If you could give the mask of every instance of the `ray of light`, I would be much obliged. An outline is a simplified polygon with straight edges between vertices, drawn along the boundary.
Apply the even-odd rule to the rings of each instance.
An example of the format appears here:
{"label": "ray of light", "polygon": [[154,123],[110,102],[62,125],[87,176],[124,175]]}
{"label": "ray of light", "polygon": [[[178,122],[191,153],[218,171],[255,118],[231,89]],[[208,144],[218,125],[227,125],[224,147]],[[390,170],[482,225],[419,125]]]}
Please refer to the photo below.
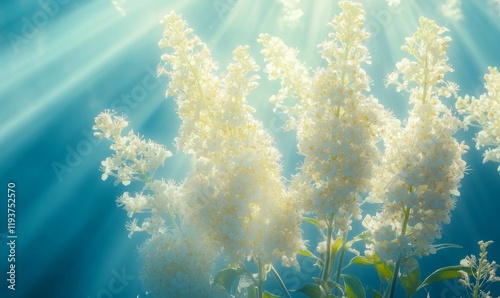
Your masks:
{"label": "ray of light", "polygon": [[[313,69],[323,64],[316,45],[328,36],[329,29],[325,26],[340,9],[331,1],[302,1],[303,17],[296,28],[285,28],[278,26],[283,7],[275,1],[257,1],[247,0],[229,1],[225,11],[217,10],[216,1],[136,1],[128,0],[124,7],[128,14],[122,18],[109,1],[93,1],[72,12],[51,19],[50,24],[19,53],[14,53],[9,45],[0,47],[0,96],[1,110],[0,142],[10,146],[2,146],[1,165],[9,164],[12,156],[28,147],[38,157],[16,157],[18,162],[26,162],[14,169],[27,189],[26,206],[22,216],[30,221],[22,227],[25,232],[22,249],[28,260],[36,264],[27,275],[39,290],[51,278],[47,275],[62,258],[74,261],[75,270],[57,275],[78,280],[82,268],[91,268],[73,288],[80,293],[96,294],[110,277],[109,270],[118,264],[135,264],[135,258],[126,258],[142,238],[128,240],[124,226],[125,213],[114,206],[114,198],[123,188],[112,188],[112,181],[100,182],[98,169],[100,158],[111,153],[104,142],[60,183],[52,173],[44,173],[52,160],[43,159],[44,152],[36,146],[44,143],[41,138],[60,133],[74,134],[73,127],[82,128],[92,122],[91,107],[108,107],[112,99],[103,98],[102,102],[92,98],[85,110],[72,111],[79,101],[88,98],[89,89],[97,87],[110,91],[93,97],[115,96],[141,79],[141,69],[134,73],[116,73],[122,70],[119,65],[124,63],[142,66],[135,55],[151,44],[154,49],[147,53],[149,66],[158,63],[161,52],[155,45],[162,35],[158,20],[172,9],[182,13],[189,24],[213,50],[214,58],[224,67],[231,58],[231,51],[239,44],[250,44],[253,57],[263,66],[256,40],[259,33],[263,32],[278,36],[291,46],[301,49],[299,58]],[[399,14],[388,10],[385,1],[366,1],[367,23],[372,25],[372,37],[368,44],[374,63],[367,68],[375,83],[373,92],[386,106],[405,114],[407,95],[395,94],[393,89],[386,90],[381,83],[386,74],[393,70],[396,62],[406,56],[400,49],[405,37],[414,33],[421,15],[438,16],[437,3],[424,8],[420,2],[404,0]],[[450,45],[451,61],[460,79],[475,81],[465,83],[468,92],[482,81],[476,77],[483,75],[488,65],[500,66],[498,35],[500,28],[498,17],[483,2],[466,1],[465,20],[461,22],[445,22],[441,17],[437,24],[449,26],[455,41]],[[495,229],[485,230],[496,209],[494,201],[483,201],[491,196],[490,189],[495,183],[495,169],[486,172],[491,179],[475,176],[464,181],[470,189],[459,199],[457,223],[465,226],[469,237],[495,236]],[[171,142],[177,131],[179,121],[174,114],[175,105],[162,99],[166,84],[148,94],[149,98],[130,114],[132,128],[161,136],[170,150],[175,151]],[[260,89],[251,94],[249,101],[257,110],[256,115],[276,138],[287,165],[284,175],[289,176],[300,162],[293,133],[285,133],[278,126],[284,121],[274,114],[267,98],[280,87],[267,83],[263,75]],[[182,181],[191,165],[191,157],[177,153],[174,159],[168,160],[158,172],[159,176]],[[57,119],[71,118],[75,123],[64,123],[59,131],[48,131],[49,123]],[[58,142],[47,149],[63,148],[69,141],[56,136],[46,142]],[[28,186],[27,178],[52,183],[45,185],[34,183]],[[20,18],[31,12],[25,9],[13,14]],[[497,33],[484,38],[476,33],[483,31]],[[82,256],[73,255],[80,240],[82,247],[77,250]],[[388,11],[391,20],[379,19]],[[476,155],[471,162],[480,165],[481,161]],[[1,168],[2,179],[9,175]]]}
{"label": "ray of light", "polygon": [[[121,39],[104,51],[95,56],[79,57],[89,61],[82,67],[75,68],[69,75],[61,80],[60,72],[47,72],[47,67],[60,63],[72,55],[94,43],[98,43],[104,34],[109,34],[121,19],[109,16],[115,11],[102,11],[101,5],[93,3],[83,9],[77,11],[72,15],[67,16],[68,19],[86,19],[77,25],[75,31],[65,31],[61,29],[54,29],[54,34],[62,33],[54,42],[47,45],[42,63],[36,63],[37,57],[28,56],[27,59],[22,59],[14,76],[7,77],[4,83],[0,83],[0,93],[10,94],[12,86],[22,85],[30,85],[29,81],[35,80],[39,77],[55,83],[34,101],[29,96],[15,100],[15,105],[20,108],[16,113],[6,117],[5,122],[0,129],[0,139],[10,139],[15,140],[9,150],[13,150],[40,132],[44,125],[40,122],[35,126],[30,124],[32,119],[44,119],[41,115],[47,114],[47,110],[57,110],[72,100],[73,94],[83,91],[86,85],[81,83],[99,77],[104,65],[135,45],[140,38],[155,28],[159,28],[158,20],[154,19],[149,22],[144,22],[139,26],[135,23],[125,25],[130,29],[127,38]],[[15,138],[11,138],[15,133],[21,130],[29,132]],[[96,23],[100,24],[98,31],[87,29]],[[9,96],[4,96],[1,101],[14,101],[14,99]],[[33,68],[28,66],[33,64],[38,64]],[[92,14],[92,18],[85,17]],[[76,42],[67,42],[72,39]],[[15,93],[22,91],[16,89]],[[29,100],[30,104],[26,104]]]}

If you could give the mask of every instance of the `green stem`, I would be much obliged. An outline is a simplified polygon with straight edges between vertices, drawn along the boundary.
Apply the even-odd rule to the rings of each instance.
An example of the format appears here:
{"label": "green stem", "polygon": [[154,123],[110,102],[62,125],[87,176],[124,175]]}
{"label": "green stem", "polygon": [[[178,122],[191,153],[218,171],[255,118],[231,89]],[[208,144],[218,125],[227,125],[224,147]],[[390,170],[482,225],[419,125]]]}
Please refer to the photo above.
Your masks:
{"label": "green stem", "polygon": [[428,54],[426,54],[426,56],[424,64],[424,74],[423,95],[422,102],[425,103],[426,101],[427,94],[428,76]]}
{"label": "green stem", "polygon": [[274,275],[281,287],[285,293],[287,298],[291,298],[291,295],[285,285],[279,274],[274,267],[274,266],[271,265],[271,271]]}
{"label": "green stem", "polygon": [[329,273],[331,269],[330,267],[331,253],[331,241],[333,229],[333,213],[327,221],[327,239],[325,257],[323,270],[321,278],[326,283],[329,276]]}
{"label": "green stem", "polygon": [[179,56],[181,57],[181,60],[183,60],[187,62],[189,70],[190,70],[195,80],[196,84],[196,88],[198,92],[200,97],[203,97],[203,90],[201,86],[200,80],[200,76],[198,72],[191,63],[191,59],[188,58],[186,51],[183,46],[179,52]]}
{"label": "green stem", "polygon": [[263,267],[261,263],[260,259],[258,259],[258,298],[261,298],[263,294]]}
{"label": "green stem", "polygon": [[[389,287],[388,291],[385,293],[384,297],[393,298],[394,296],[398,275],[399,277],[399,272],[402,256],[403,255],[400,255],[395,265],[392,278]],[[409,218],[410,213],[410,209],[409,207],[404,209],[404,218],[401,235],[405,236]]]}
{"label": "green stem", "polygon": [[343,261],[345,253],[345,244],[347,237],[347,232],[343,232],[343,240],[341,249],[341,253],[339,259],[339,261],[336,274],[336,279],[335,281],[338,285],[340,281],[340,277],[342,269]]}
{"label": "green stem", "polygon": [[473,298],[477,298],[479,297],[478,295],[479,293],[481,280],[483,267],[484,257],[485,257],[484,254],[481,254],[481,257],[479,261],[479,266],[475,276],[476,280],[476,282],[473,291]]}
{"label": "green stem", "polygon": [[395,297],[394,296],[397,280],[400,266],[401,258],[402,260],[401,256],[400,256],[397,261],[395,266],[392,278],[390,285],[389,291],[387,292],[385,296],[391,298]]}
{"label": "green stem", "polygon": [[179,226],[177,224],[173,215],[169,209],[167,207],[167,214],[169,218],[169,219],[176,230],[179,230]]}
{"label": "green stem", "polygon": [[410,208],[408,206],[404,211],[404,223],[403,221],[402,231],[401,235],[404,236],[406,235],[406,231],[409,219],[410,212]]}

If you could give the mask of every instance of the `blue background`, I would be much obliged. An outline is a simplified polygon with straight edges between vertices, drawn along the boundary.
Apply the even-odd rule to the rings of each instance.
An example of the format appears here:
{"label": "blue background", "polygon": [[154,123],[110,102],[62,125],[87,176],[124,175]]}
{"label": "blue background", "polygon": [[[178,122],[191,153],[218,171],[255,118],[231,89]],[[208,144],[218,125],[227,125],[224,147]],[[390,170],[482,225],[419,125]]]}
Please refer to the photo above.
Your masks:
{"label": "blue background", "polygon": [[[328,36],[325,24],[339,11],[336,1],[302,1],[304,15],[296,28],[280,28],[281,6],[273,1],[226,0],[170,1],[149,0],[141,1],[130,0],[123,5],[127,13],[124,17],[108,1],[66,1],[0,1],[0,187],[3,198],[0,202],[0,297],[142,297],[146,297],[139,276],[140,266],[136,249],[147,237],[139,233],[129,239],[125,229],[126,213],[116,206],[115,198],[125,191],[136,188],[113,187],[112,181],[101,182],[100,161],[110,154],[109,145],[90,136],[94,117],[104,109],[113,108],[126,113],[134,130],[168,147],[174,154],[159,172],[161,176],[181,181],[189,167],[188,158],[176,152],[172,145],[180,124],[173,100],[164,98],[168,78],[153,76],[162,53],[157,44],[162,35],[161,18],[173,9],[180,12],[194,30],[211,48],[214,57],[223,69],[230,59],[232,50],[239,44],[250,44],[252,56],[264,66],[256,39],[261,32],[279,36],[289,45],[301,50],[299,58],[314,68],[322,65],[316,45]],[[449,28],[453,39],[448,54],[455,71],[447,78],[461,85],[460,95],[468,94],[477,96],[483,92],[483,76],[489,66],[500,66],[500,14],[482,1],[463,0],[464,19],[459,21],[445,20],[439,11],[439,3],[405,1],[401,9],[389,10],[383,0],[366,3],[367,25],[373,36],[368,43],[373,63],[366,68],[374,82],[373,94],[402,120],[408,108],[406,97],[383,85],[383,79],[405,55],[398,49],[416,29],[419,16],[424,15]],[[464,248],[447,250],[421,260],[422,275],[426,276],[438,267],[457,264],[467,254],[478,254],[477,240],[496,240],[490,248],[490,259],[500,260],[500,237],[498,216],[500,208],[500,176],[494,163],[482,164],[482,151],[477,151],[471,140],[476,130],[459,133],[458,138],[467,142],[472,149],[464,156],[470,168],[462,183],[461,194],[449,225],[444,226],[442,243],[456,243]],[[260,87],[247,100],[257,109],[256,115],[275,138],[277,146],[283,154],[284,176],[291,177],[300,159],[296,154],[294,134],[281,130],[283,116],[273,114],[268,98],[279,88],[276,82],[268,82],[261,73]],[[7,182],[16,182],[16,292],[7,290]],[[307,281],[317,271],[308,260],[300,259],[305,272],[293,275],[291,269],[280,269],[286,282],[295,287]],[[455,281],[427,288],[432,297],[458,297],[467,295]],[[150,87],[145,94],[136,95],[129,104],[119,100],[133,94],[147,81]],[[374,274],[373,269],[359,268],[353,271],[364,279]],[[313,249],[318,236],[305,226]],[[55,170],[54,165],[66,165],[64,169]],[[277,286],[270,282],[269,291]],[[425,290],[418,293],[425,298]]]}

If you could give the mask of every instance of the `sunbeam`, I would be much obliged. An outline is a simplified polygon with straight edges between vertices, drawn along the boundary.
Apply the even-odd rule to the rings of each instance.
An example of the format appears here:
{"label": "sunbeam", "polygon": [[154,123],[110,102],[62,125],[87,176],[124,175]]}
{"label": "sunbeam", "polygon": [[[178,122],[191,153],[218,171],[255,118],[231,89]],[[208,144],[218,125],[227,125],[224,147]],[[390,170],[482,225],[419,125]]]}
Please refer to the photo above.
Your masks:
{"label": "sunbeam", "polygon": [[[6,281],[0,284],[0,297],[155,297],[143,283],[143,273],[160,265],[144,258],[168,255],[154,245],[161,243],[175,251],[163,237],[171,232],[186,235],[173,224],[150,222],[137,228],[158,225],[169,226],[157,234],[136,233],[129,239],[125,223],[132,220],[115,200],[124,193],[152,193],[151,184],[133,181],[130,186],[113,186],[114,176],[103,182],[99,168],[111,165],[102,161],[116,153],[117,146],[93,135],[94,118],[102,112],[111,110],[126,117],[128,124],[122,135],[130,131],[164,146],[173,154],[157,169],[155,178],[170,181],[163,194],[182,197],[181,204],[173,199],[163,204],[180,212],[197,211],[196,219],[211,216],[199,229],[227,219],[225,214],[240,207],[242,215],[233,222],[250,223],[264,236],[275,218],[268,217],[262,226],[251,221],[278,206],[281,184],[290,196],[319,197],[327,175],[301,178],[302,165],[311,165],[311,155],[302,154],[297,145],[305,138],[294,129],[286,130],[288,116],[271,101],[284,85],[278,80],[271,80],[262,42],[258,42],[262,33],[278,38],[295,51],[297,57],[280,57],[296,68],[284,70],[291,73],[305,70],[311,82],[291,77],[308,91],[297,115],[314,105],[318,119],[329,113],[322,102],[310,100],[322,92],[353,95],[353,89],[334,88],[324,82],[328,77],[325,71],[341,69],[342,59],[323,59],[320,44],[334,38],[333,27],[326,25],[343,11],[336,1],[317,0],[269,1],[241,0],[203,0],[169,1],[162,0],[126,1],[41,0],[37,1],[1,1],[0,9],[0,187],[3,194],[0,216],[0,265],[7,272],[11,267],[8,243],[12,239],[6,211],[10,185],[16,185],[16,291],[11,291]],[[404,124],[409,123],[411,87],[398,93],[395,83],[386,87],[387,77],[403,59],[413,58],[401,49],[420,25],[419,19],[424,16],[449,29],[445,34],[453,39],[446,46],[448,62],[453,69],[444,79],[458,83],[458,96],[490,96],[483,87],[488,67],[500,67],[500,5],[498,0],[427,1],[401,0],[399,5],[389,6],[387,0],[359,0],[365,13],[363,25],[370,37],[364,41],[370,56],[369,62],[362,59],[362,71],[347,66],[353,77],[366,71],[370,83],[360,94],[373,97]],[[458,265],[465,255],[478,252],[477,243],[480,239],[500,241],[496,218],[500,206],[497,164],[483,161],[484,146],[476,149],[476,136],[481,130],[480,126],[462,130],[454,136],[459,142],[464,141],[470,148],[463,156],[469,170],[461,181],[460,196],[456,196],[450,223],[441,227],[443,236],[437,243],[454,243],[465,247],[419,259],[423,278],[439,266]],[[179,83],[166,95],[169,84],[184,79],[190,84],[188,71],[178,78],[158,73],[164,53],[180,55],[171,49],[159,49],[165,27],[159,22],[173,10],[180,15],[207,46],[217,67],[193,77],[218,92],[201,91],[200,100],[206,109],[199,112],[201,120],[184,129],[199,130],[201,137],[210,138],[187,151],[181,148],[182,113],[188,114],[173,95],[186,86]],[[186,191],[178,185],[209,184],[211,178],[202,179],[195,174],[203,171],[221,177],[210,189],[215,194],[218,186],[238,180],[244,187],[232,189],[230,201],[251,189],[255,203],[213,209],[219,201],[201,206],[195,205],[207,195]],[[251,119],[242,129],[210,131],[206,128],[221,118],[230,123],[236,119],[208,111],[214,94],[226,96],[228,105],[218,108]],[[293,261],[283,258],[272,263],[294,289],[311,282],[319,267],[307,264],[306,257],[297,259],[303,268],[314,268],[307,272],[291,273],[277,262]],[[226,86],[223,79],[228,73],[236,76],[235,61],[251,70],[244,79],[255,74],[257,87],[246,96],[246,89],[232,81],[233,86]],[[198,156],[204,149],[238,145],[218,139],[230,135],[245,143],[252,154],[236,156],[232,150],[211,152],[210,156]],[[319,233],[307,225],[303,237],[313,255],[328,246]],[[464,289],[458,284],[426,287],[432,297],[465,296]],[[224,236],[222,224],[200,240],[247,238],[254,234],[239,235],[235,225]],[[293,183],[312,183],[314,192],[297,194],[291,190]],[[463,119],[453,97],[442,101],[453,116]],[[327,136],[336,145],[340,135],[358,136],[348,128]],[[278,284],[268,280],[264,290],[286,296]],[[500,243],[494,243],[489,249],[489,257],[500,261]],[[352,125],[376,118],[360,108],[359,118]],[[349,237],[363,229],[363,221],[351,218],[354,222]],[[283,103],[291,105],[302,100],[293,90]],[[138,212],[139,224],[148,219],[147,212],[156,212],[156,207]],[[244,110],[256,110],[246,115],[235,105],[243,93]],[[300,133],[313,133],[313,123],[304,122]],[[338,158],[332,155],[317,163],[326,167]],[[207,169],[218,157],[227,167]],[[346,178],[332,187],[338,192],[351,181]],[[246,290],[255,281],[248,277],[238,284]],[[362,254],[372,246],[357,243],[354,247]],[[347,268],[362,278],[370,274],[353,267]],[[277,221],[291,222],[284,212],[275,215]],[[172,222],[187,220],[188,215],[179,213]],[[240,172],[246,165],[258,165],[262,168]],[[343,126],[345,121],[339,105],[336,115]],[[372,188],[353,198],[365,200]],[[307,152],[329,150],[308,145]],[[345,54],[346,65],[359,58]],[[382,205],[367,208],[371,213],[380,212]],[[305,210],[289,203],[287,211]],[[228,260],[224,255],[217,260],[216,267]],[[395,294],[403,296],[403,288],[398,284]],[[498,296],[499,287],[492,285],[492,295]],[[240,45],[248,45],[248,56],[241,50]],[[347,165],[329,171],[347,171]],[[218,247],[217,253],[227,253],[227,248]],[[413,297],[426,297],[423,289]],[[426,155],[415,150],[415,159]],[[375,168],[380,170],[384,161],[380,159]],[[185,55],[194,57],[198,47]],[[264,184],[279,176],[276,184]],[[192,63],[191,70],[205,67]],[[368,135],[375,137],[379,132],[374,129]],[[378,143],[373,148],[389,150]],[[249,66],[253,58],[258,68]],[[209,81],[216,74],[222,79]],[[267,193],[273,200],[262,199]],[[324,101],[333,100],[325,95]]]}

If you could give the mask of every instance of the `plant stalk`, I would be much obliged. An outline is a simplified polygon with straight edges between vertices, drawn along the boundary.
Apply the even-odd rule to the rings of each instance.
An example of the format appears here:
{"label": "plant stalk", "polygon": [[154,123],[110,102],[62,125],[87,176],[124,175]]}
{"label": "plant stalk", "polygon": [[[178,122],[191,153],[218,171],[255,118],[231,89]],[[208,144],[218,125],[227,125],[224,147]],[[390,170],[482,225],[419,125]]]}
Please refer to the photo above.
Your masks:
{"label": "plant stalk", "polygon": [[482,271],[483,269],[484,255],[481,251],[481,257],[480,257],[478,270],[477,270],[475,278],[476,278],[476,282],[473,291],[473,298],[477,298],[479,297],[479,293],[481,281]]}
{"label": "plant stalk", "polygon": [[338,285],[340,281],[340,277],[342,269],[343,261],[345,253],[345,245],[347,237],[347,232],[343,232],[343,240],[341,249],[341,253],[339,259],[339,261],[336,274],[336,279],[335,281]]}
{"label": "plant stalk", "polygon": [[389,294],[384,296],[392,298],[394,297],[394,295],[397,282],[398,274],[399,276],[399,270],[402,257],[400,256],[395,266],[392,278],[390,285],[390,287],[386,294]]}
{"label": "plant stalk", "polygon": [[[396,285],[399,274],[400,264],[401,266],[402,255],[400,255],[395,265],[392,278],[389,287],[388,291],[385,293],[384,297],[389,298],[393,298],[394,296]],[[404,218],[401,235],[405,236],[409,218],[410,212],[410,208],[406,208],[404,211]]]}
{"label": "plant stalk", "polygon": [[262,265],[260,259],[258,259],[258,298],[261,298],[263,294],[263,274],[264,270]]}
{"label": "plant stalk", "polygon": [[274,275],[281,287],[285,293],[287,298],[291,298],[291,295],[286,287],[286,286],[281,278],[279,274],[274,267],[274,266],[271,265],[271,271]]}
{"label": "plant stalk", "polygon": [[327,282],[329,275],[330,270],[331,252],[331,241],[333,230],[333,213],[328,220],[327,223],[327,239],[325,257],[324,265],[322,274],[321,279],[325,282]]}

